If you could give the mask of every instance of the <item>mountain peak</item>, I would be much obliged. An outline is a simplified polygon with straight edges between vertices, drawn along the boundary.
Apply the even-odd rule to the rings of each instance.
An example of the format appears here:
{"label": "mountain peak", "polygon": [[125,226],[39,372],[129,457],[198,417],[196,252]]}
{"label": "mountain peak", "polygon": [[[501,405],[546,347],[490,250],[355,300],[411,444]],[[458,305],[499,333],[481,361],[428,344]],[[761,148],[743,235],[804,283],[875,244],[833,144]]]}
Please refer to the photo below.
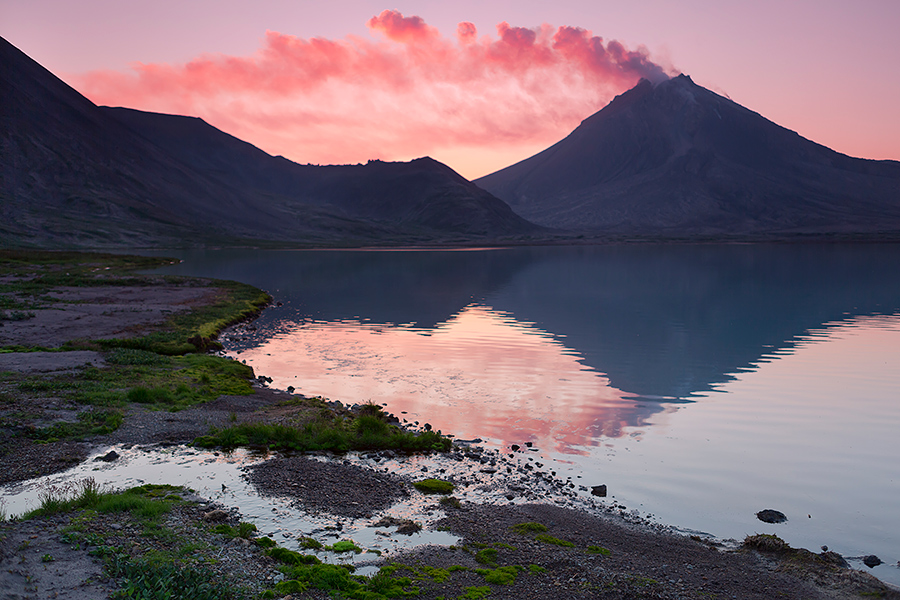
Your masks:
{"label": "mountain peak", "polygon": [[806,139],[693,82],[689,75],[682,74],[655,85],[644,79],[584,121],[568,137],[533,157],[475,181],[480,186],[506,201],[523,217],[545,226],[617,233],[693,235],[869,232],[900,229],[900,163],[893,161],[868,161],[844,156]]}

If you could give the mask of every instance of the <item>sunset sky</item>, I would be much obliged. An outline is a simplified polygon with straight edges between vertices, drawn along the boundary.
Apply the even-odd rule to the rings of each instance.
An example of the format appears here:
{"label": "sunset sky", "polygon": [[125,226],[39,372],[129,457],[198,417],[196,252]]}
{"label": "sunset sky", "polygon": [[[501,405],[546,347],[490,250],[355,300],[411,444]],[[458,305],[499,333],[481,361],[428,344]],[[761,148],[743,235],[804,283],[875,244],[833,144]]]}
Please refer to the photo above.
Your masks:
{"label": "sunset sky", "polygon": [[358,163],[374,158],[403,161],[430,154],[471,179],[489,173],[551,145],[642,77],[657,79],[682,72],[701,84],[806,137],[853,156],[900,159],[900,34],[900,3],[895,0],[760,0],[756,2],[713,0],[611,2],[599,0],[403,1],[345,0],[326,3],[297,0],[157,0],[150,2],[115,0],[0,0],[0,35],[97,103],[196,116],[269,152],[306,164]]}

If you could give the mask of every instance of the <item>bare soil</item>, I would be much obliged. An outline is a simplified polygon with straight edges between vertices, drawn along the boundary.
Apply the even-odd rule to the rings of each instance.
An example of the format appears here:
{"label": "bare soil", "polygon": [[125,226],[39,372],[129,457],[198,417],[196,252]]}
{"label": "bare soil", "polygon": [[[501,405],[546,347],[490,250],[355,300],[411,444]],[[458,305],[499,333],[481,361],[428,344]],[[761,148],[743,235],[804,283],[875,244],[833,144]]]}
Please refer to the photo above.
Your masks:
{"label": "bare soil", "polygon": [[55,349],[68,341],[84,339],[122,338],[139,334],[162,321],[173,312],[200,305],[212,298],[217,292],[216,288],[166,284],[161,281],[158,285],[145,286],[60,287],[50,295],[57,301],[46,307],[30,311],[35,316],[20,320],[5,320],[0,323],[0,346],[9,345],[36,346]]}

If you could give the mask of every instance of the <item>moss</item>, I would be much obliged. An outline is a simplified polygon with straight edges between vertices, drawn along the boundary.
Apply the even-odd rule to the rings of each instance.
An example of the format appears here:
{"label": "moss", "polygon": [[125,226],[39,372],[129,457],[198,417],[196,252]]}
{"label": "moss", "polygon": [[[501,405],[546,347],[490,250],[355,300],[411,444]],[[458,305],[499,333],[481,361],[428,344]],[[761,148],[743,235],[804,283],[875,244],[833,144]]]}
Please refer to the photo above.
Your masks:
{"label": "moss", "polygon": [[59,422],[46,427],[31,429],[26,432],[27,436],[35,441],[50,442],[69,439],[81,439],[90,435],[102,435],[110,433],[119,428],[123,421],[123,415],[118,410],[89,410],[78,413],[76,422]]}
{"label": "moss", "polygon": [[514,566],[504,566],[493,569],[477,569],[476,572],[483,576],[487,583],[499,585],[510,585],[515,582],[516,577],[521,567],[513,565]]}
{"label": "moss", "polygon": [[327,550],[338,553],[350,552],[361,553],[362,549],[350,540],[341,540],[332,545],[323,547]]}
{"label": "moss", "polygon": [[461,503],[459,499],[453,496],[445,496],[440,499],[439,503],[443,506],[448,506],[453,508],[457,508],[457,509],[461,507]]}
{"label": "moss", "polygon": [[600,546],[592,545],[586,548],[587,553],[598,554],[604,556],[611,556],[612,552],[608,549]]}
{"label": "moss", "polygon": [[318,550],[323,548],[323,544],[311,537],[303,537],[299,539],[299,544],[301,548],[305,549],[309,549]]}
{"label": "moss", "polygon": [[492,589],[488,586],[471,586],[463,588],[464,594],[459,598],[466,600],[482,600],[490,595]]}
{"label": "moss", "polygon": [[422,493],[431,494],[449,494],[453,491],[455,486],[451,482],[438,479],[431,478],[413,483],[413,486]]}
{"label": "moss", "polygon": [[539,533],[548,531],[548,529],[545,525],[535,522],[526,522],[514,525],[510,528],[520,534],[525,535],[532,533]]}
{"label": "moss", "polygon": [[575,544],[569,541],[564,540],[545,534],[539,534],[535,536],[536,540],[549,544],[556,545],[562,547],[575,547]]}
{"label": "moss", "polygon": [[313,556],[303,554],[283,548],[275,546],[268,551],[269,556],[277,561],[287,565],[307,565],[320,563],[319,559]]}
{"label": "moss", "polygon": [[491,548],[486,548],[479,551],[475,556],[475,560],[480,563],[489,565],[493,566],[496,565],[496,561],[498,554],[498,550]]}

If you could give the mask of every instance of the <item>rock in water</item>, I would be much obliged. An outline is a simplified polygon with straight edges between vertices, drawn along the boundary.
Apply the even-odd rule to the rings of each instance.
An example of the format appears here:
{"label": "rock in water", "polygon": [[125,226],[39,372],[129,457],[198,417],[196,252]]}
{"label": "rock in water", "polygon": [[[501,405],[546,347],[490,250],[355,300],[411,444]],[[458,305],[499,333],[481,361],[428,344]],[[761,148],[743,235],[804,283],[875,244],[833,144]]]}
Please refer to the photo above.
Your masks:
{"label": "rock in water", "polygon": [[757,518],[762,521],[768,523],[782,523],[788,520],[785,514],[779,511],[771,509],[766,509],[756,513]]}
{"label": "rock in water", "polygon": [[879,565],[883,562],[880,558],[875,555],[868,555],[863,558],[863,562],[867,567],[873,568]]}
{"label": "rock in water", "polygon": [[95,461],[111,462],[119,458],[119,454],[113,450],[111,450],[106,454],[96,458]]}
{"label": "rock in water", "polygon": [[592,495],[603,497],[607,497],[607,487],[604,483],[603,485],[592,486],[591,491]]}

